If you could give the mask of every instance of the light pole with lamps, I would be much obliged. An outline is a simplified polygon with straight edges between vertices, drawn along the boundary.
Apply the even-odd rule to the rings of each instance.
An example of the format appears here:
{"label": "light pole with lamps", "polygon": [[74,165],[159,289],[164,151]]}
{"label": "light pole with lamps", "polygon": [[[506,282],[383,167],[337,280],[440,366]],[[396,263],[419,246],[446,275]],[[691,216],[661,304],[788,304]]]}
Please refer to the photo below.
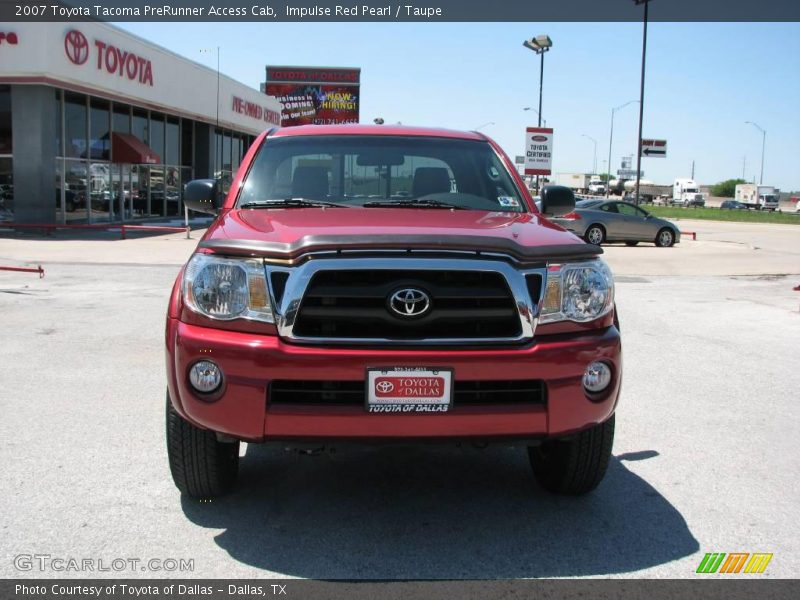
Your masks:
{"label": "light pole with lamps", "polygon": [[642,56],[641,67],[639,119],[637,147],[637,166],[635,196],[635,204],[639,205],[640,192],[642,141],[643,113],[644,103],[645,75],[646,55],[647,33],[649,0],[633,0],[636,6],[644,3]]}
{"label": "light pole with lamps", "polygon": [[[537,114],[539,116],[539,112],[535,109],[531,107],[526,107],[522,109],[524,110],[522,111],[527,111],[531,110]],[[546,119],[541,119],[541,124],[545,127],[547,126]]]}
{"label": "light pole with lamps", "polygon": [[[542,34],[523,42],[523,46],[533,51],[540,56],[540,75],[539,98],[539,107],[537,112],[538,116],[538,126],[541,127],[542,123],[542,113],[543,77],[544,53],[550,50],[552,46],[552,40],[548,35]],[[539,194],[539,174],[536,177],[536,190]]]}
{"label": "light pole with lamps", "polygon": [[760,179],[759,184],[762,185],[763,183],[764,161],[766,131],[757,124],[750,121],[746,121],[746,124],[750,124],[759,130],[762,134],[762,142],[761,165]]}
{"label": "light pole with lamps", "polygon": [[597,140],[594,138],[586,134],[582,134],[582,137],[586,137],[588,139],[593,142],[594,148],[593,161],[592,174],[597,174]]}
{"label": "light pole with lamps", "polygon": [[609,140],[608,165],[608,179],[606,182],[606,198],[609,197],[610,186],[609,185],[612,167],[611,157],[613,136],[614,120],[614,116],[616,112],[629,105],[639,101],[633,100],[612,109],[611,112],[611,120]]}

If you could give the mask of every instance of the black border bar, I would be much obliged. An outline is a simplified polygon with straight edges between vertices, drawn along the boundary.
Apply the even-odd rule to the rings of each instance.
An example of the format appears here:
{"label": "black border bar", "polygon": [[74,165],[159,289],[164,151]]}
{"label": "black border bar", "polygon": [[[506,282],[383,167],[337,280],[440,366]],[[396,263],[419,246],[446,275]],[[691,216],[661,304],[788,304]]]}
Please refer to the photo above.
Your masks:
{"label": "black border bar", "polygon": [[[102,21],[257,22],[596,22],[636,22],[642,20],[642,0],[498,0],[491,2],[484,0],[219,0],[215,2],[197,2],[189,0],[40,0],[0,0],[0,22],[45,22],[98,20]],[[796,0],[649,0],[649,22],[800,22],[800,2]],[[100,6],[104,12],[99,13],[95,6]]]}

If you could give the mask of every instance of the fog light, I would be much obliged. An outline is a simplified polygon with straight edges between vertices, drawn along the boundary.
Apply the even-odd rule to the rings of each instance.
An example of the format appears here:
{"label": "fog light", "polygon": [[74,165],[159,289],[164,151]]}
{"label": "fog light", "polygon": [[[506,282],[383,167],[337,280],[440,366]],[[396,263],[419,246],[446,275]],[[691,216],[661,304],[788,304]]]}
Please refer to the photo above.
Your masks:
{"label": "fog light", "polygon": [[593,393],[597,393],[601,392],[607,388],[611,381],[611,369],[605,362],[593,362],[588,365],[583,376],[583,384],[586,390]]}
{"label": "fog light", "polygon": [[194,389],[202,393],[210,393],[218,389],[222,380],[222,373],[219,367],[215,363],[206,360],[202,360],[195,363],[191,368],[189,374],[189,380]]}

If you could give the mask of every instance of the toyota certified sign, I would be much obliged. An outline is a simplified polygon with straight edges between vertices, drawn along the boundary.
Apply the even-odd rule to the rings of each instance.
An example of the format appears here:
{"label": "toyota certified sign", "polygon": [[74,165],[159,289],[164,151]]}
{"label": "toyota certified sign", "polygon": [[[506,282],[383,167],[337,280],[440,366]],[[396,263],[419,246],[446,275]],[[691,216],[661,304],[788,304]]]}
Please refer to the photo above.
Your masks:
{"label": "toyota certified sign", "polygon": [[66,33],[64,41],[64,47],[67,58],[75,65],[83,65],[88,60],[89,54],[89,46],[88,41],[84,34],[76,30],[72,30]]}
{"label": "toyota certified sign", "polygon": [[[153,70],[151,61],[133,52],[103,41],[95,39],[93,43],[96,55],[96,69],[144,85],[153,86]],[[88,61],[91,47],[85,35],[77,30],[69,30],[65,36],[64,41],[65,56],[76,66],[84,65]]]}
{"label": "toyota certified sign", "polygon": [[532,127],[528,127],[526,131],[525,158],[525,169],[524,171],[526,175],[550,175],[552,167],[553,128]]}

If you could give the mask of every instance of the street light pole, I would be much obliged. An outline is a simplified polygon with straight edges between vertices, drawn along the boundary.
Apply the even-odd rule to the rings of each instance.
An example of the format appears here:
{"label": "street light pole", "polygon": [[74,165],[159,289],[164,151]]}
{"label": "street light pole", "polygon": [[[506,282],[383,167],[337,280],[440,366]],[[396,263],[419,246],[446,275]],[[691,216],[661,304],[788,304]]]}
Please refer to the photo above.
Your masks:
{"label": "street light pole", "polygon": [[610,180],[612,165],[611,159],[614,123],[614,116],[617,111],[633,103],[637,102],[636,100],[632,100],[611,110],[611,119],[609,141],[609,147],[607,169],[606,194],[606,198],[609,198],[610,188]]}
{"label": "street light pole", "polygon": [[586,137],[592,141],[594,145],[593,166],[592,170],[592,174],[597,174],[597,140],[590,136],[586,134],[582,134],[582,137]]}
{"label": "street light pole", "polygon": [[[531,110],[537,113],[537,116],[541,114],[535,109],[531,107],[524,107],[522,110],[527,111]],[[546,119],[541,119],[541,124],[545,127],[547,127]]]}
{"label": "street light pole", "polygon": [[491,125],[495,125],[495,122],[486,122],[474,128],[474,131],[477,131],[484,127]]}
{"label": "street light pole", "polygon": [[644,4],[643,31],[642,55],[641,70],[640,93],[639,121],[637,147],[637,167],[635,197],[635,204],[639,205],[640,191],[641,167],[642,141],[643,111],[644,101],[645,74],[646,58],[647,28],[648,18],[649,0],[634,0],[635,5]]}
{"label": "street light pole", "polygon": [[[539,35],[522,43],[524,46],[530,49],[540,56],[540,75],[539,98],[538,121],[538,127],[542,126],[542,108],[543,86],[544,53],[548,51],[552,46],[552,40],[546,35]],[[537,173],[536,178],[536,190],[539,194],[539,176]]]}
{"label": "street light pole", "polygon": [[763,186],[764,161],[765,145],[766,131],[760,127],[760,126],[753,122],[747,121],[746,123],[752,125],[758,129],[762,134],[762,145],[761,162],[761,166],[760,179],[759,184]]}

